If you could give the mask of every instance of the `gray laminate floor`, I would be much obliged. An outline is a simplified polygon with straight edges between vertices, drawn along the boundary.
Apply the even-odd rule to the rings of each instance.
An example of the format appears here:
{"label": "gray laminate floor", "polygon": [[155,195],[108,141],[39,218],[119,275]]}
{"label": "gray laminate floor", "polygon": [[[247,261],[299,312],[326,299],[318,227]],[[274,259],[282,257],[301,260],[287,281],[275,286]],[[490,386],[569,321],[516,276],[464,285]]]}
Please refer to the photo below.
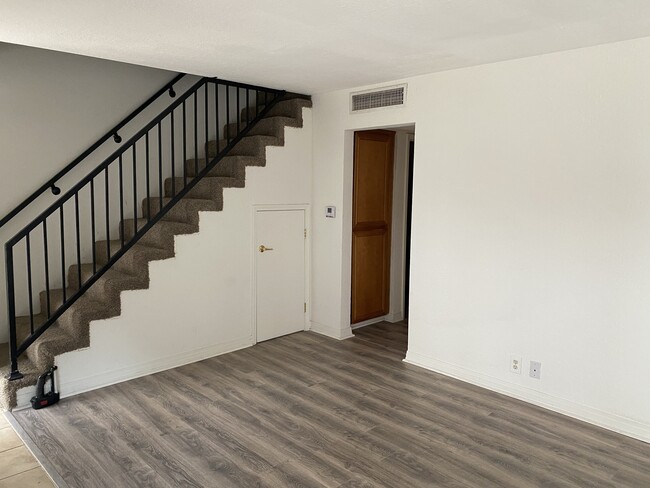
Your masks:
{"label": "gray laminate floor", "polygon": [[269,341],[255,347],[74,397],[43,411],[24,410],[14,414],[69,485],[75,487],[319,487],[590,487],[650,487],[650,445],[646,444],[562,416],[401,362],[406,348],[406,325],[384,323],[358,330],[354,339],[340,342],[311,333],[300,333]]}

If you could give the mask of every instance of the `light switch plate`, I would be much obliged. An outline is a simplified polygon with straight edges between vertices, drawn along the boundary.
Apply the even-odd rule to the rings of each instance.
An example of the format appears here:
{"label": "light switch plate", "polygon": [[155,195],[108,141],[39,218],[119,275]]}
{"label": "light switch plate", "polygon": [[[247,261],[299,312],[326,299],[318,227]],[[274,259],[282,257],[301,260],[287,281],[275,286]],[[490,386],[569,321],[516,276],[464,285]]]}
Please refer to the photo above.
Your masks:
{"label": "light switch plate", "polygon": [[336,207],[334,206],[328,206],[327,205],[325,214],[326,218],[335,218],[336,216]]}

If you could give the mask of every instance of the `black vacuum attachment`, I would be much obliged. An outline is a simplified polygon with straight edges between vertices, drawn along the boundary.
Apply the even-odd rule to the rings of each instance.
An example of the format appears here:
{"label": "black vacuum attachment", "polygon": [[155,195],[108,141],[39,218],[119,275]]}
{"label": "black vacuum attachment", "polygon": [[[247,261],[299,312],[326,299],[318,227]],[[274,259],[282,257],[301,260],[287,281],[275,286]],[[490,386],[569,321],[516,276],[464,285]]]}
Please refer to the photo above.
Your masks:
{"label": "black vacuum attachment", "polygon": [[[55,390],[54,372],[58,368],[54,365],[51,369],[39,376],[37,383],[37,393],[31,400],[31,402],[33,409],[41,409],[56,404],[60,398],[59,394]],[[50,392],[44,393],[45,385],[48,380],[51,382]]]}

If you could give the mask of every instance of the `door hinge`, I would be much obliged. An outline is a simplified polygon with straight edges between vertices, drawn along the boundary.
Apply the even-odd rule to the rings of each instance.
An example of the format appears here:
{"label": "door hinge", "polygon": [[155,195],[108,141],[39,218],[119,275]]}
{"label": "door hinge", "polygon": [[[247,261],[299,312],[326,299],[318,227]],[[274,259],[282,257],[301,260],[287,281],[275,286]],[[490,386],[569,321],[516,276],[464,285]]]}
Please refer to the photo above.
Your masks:
{"label": "door hinge", "polygon": [[307,306],[305,301],[304,306],[304,313],[308,312],[307,311]]}
{"label": "door hinge", "polygon": [[307,236],[307,229],[304,229],[304,237],[306,240]]}

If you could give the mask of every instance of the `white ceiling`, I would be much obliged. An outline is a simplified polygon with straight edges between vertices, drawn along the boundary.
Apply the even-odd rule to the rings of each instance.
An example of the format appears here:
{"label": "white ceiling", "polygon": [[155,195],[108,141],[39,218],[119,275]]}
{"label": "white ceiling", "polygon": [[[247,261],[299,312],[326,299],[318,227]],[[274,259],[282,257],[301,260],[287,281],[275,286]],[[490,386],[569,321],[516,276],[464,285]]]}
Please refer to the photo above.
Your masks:
{"label": "white ceiling", "polygon": [[650,36],[650,0],[228,0],[168,0],[146,1],[120,0],[24,0],[0,2],[0,41],[32,46],[167,69],[254,83],[308,93],[314,93],[397,79],[403,77],[634,38]]}

